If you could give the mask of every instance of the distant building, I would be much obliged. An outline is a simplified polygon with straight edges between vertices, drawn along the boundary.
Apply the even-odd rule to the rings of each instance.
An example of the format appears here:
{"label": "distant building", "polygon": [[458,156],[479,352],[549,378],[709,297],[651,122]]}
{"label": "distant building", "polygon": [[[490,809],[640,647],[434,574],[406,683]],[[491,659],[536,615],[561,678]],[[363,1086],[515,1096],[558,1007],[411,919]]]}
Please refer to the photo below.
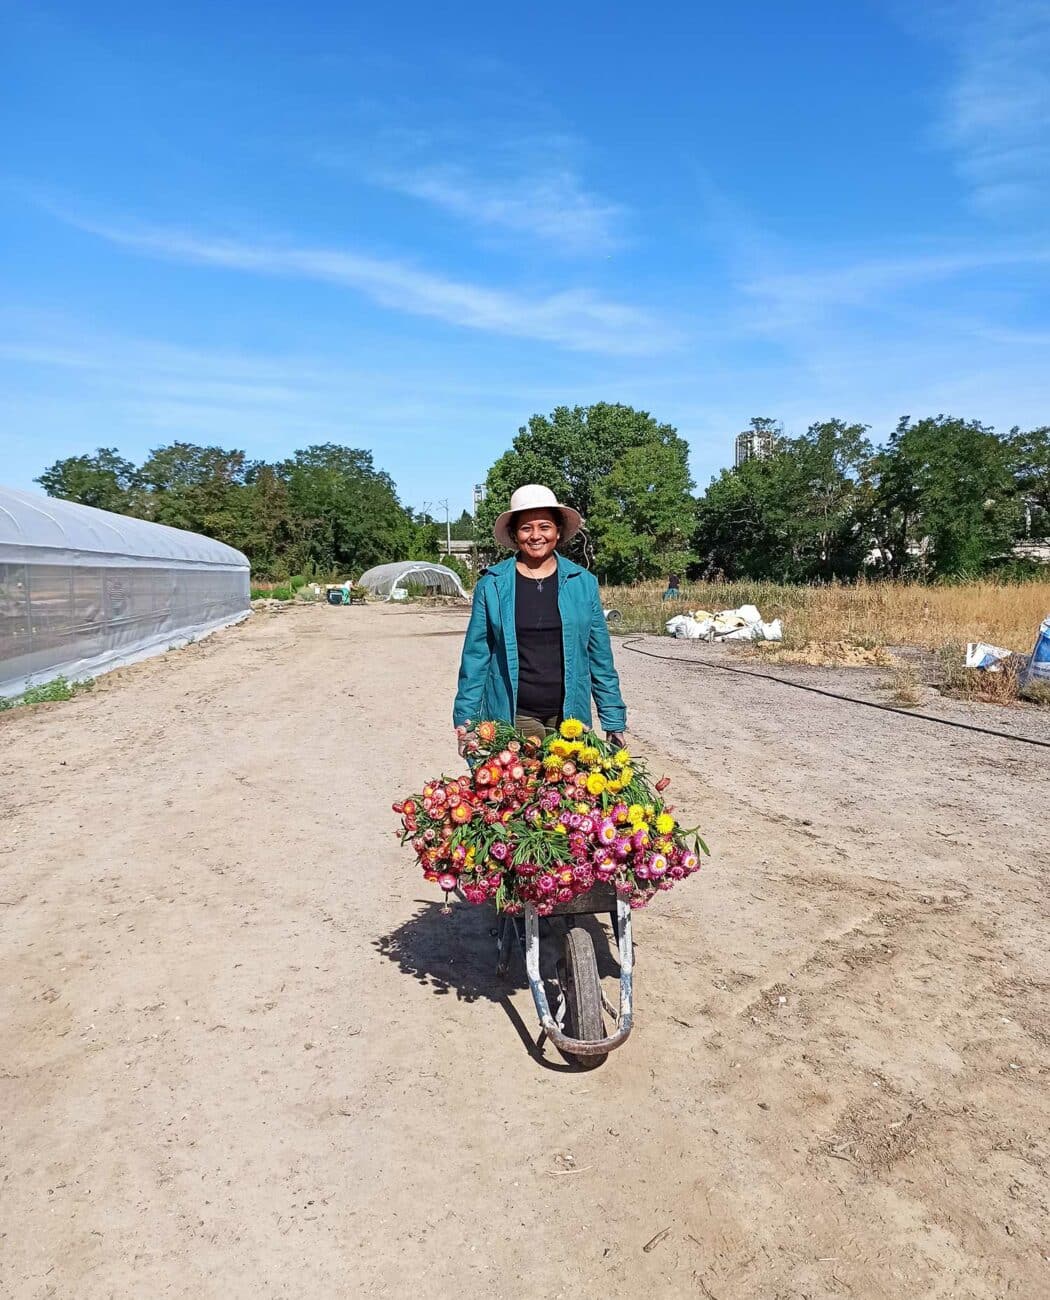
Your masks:
{"label": "distant building", "polygon": [[438,538],[438,544],[439,554],[443,556],[450,555],[457,558],[473,571],[477,562],[477,546],[473,540],[458,540],[454,539],[449,542],[444,538]]}
{"label": "distant building", "polygon": [[772,456],[774,449],[774,435],[771,429],[750,429],[738,434],[735,440],[735,464],[738,468],[750,459],[764,459]]}

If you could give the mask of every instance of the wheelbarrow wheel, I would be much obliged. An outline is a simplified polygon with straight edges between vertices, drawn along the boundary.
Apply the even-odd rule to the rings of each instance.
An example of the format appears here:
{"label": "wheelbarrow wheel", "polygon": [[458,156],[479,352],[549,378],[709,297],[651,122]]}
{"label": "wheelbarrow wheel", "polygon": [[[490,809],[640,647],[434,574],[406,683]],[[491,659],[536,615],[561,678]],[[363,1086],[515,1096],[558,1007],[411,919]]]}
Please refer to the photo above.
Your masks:
{"label": "wheelbarrow wheel", "polygon": [[[594,947],[590,934],[583,928],[574,926],[567,930],[564,953],[566,1016],[566,1034],[585,1041],[596,1041],[604,1037],[601,990]],[[582,1063],[594,1064],[602,1058],[578,1057]]]}

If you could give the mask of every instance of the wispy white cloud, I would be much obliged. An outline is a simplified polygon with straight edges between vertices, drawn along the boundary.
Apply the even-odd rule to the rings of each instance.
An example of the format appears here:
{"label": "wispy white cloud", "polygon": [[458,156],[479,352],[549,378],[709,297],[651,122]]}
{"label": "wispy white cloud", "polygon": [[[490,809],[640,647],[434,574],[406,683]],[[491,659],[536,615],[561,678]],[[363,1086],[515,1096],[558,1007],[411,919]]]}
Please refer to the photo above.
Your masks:
{"label": "wispy white cloud", "polygon": [[611,354],[654,353],[672,344],[672,333],[643,309],[607,299],[587,289],[570,289],[534,296],[453,279],[420,268],[410,263],[335,249],[221,239],[173,229],[100,223],[65,213],[56,213],[68,222],[111,243],[166,260],[238,270],[255,274],[329,282],[353,289],[385,308],[437,319],[471,329],[547,342],[569,349]]}
{"label": "wispy white cloud", "polygon": [[449,165],[387,171],[378,178],[389,189],[433,204],[479,228],[534,240],[564,255],[606,255],[625,246],[623,231],[627,216],[626,208],[588,192],[572,169],[565,168],[507,177],[482,178],[459,166]]}
{"label": "wispy white cloud", "polygon": [[943,138],[957,154],[959,170],[979,205],[990,210],[1013,210],[1050,195],[1050,0],[968,0],[941,10],[942,34],[955,49],[957,71],[948,92],[943,124]]}
{"label": "wispy white cloud", "polygon": [[830,266],[822,264],[803,270],[775,270],[742,279],[738,287],[756,307],[755,319],[767,332],[795,326],[818,317],[829,319],[838,309],[859,307],[877,311],[909,290],[938,281],[957,281],[1001,273],[1016,268],[1029,268],[1037,272],[1050,266],[1050,247],[1019,247],[1021,246],[862,259]]}

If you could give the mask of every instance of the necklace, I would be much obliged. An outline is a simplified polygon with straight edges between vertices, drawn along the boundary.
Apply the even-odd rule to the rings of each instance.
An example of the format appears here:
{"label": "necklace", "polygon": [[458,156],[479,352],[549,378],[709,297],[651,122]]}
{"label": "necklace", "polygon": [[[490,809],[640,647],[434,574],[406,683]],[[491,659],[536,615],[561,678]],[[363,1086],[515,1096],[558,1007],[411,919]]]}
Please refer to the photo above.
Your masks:
{"label": "necklace", "polygon": [[554,574],[548,574],[537,578],[533,578],[527,573],[522,573],[519,568],[519,573],[530,581],[534,582],[536,587],[537,592],[542,592],[544,588],[544,582],[550,577]]}

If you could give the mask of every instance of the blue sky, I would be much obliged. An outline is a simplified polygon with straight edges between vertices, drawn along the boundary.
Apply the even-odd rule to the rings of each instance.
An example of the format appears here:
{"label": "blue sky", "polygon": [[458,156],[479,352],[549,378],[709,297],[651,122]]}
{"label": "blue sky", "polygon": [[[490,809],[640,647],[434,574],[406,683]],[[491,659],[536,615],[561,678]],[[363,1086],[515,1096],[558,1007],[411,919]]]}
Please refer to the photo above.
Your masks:
{"label": "blue sky", "polygon": [[1,1],[4,158],[0,183],[0,481],[24,488],[53,459],[111,444],[133,459],[175,438],[234,446],[268,459],[328,439],[371,448],[411,506],[449,498],[456,512],[528,415],[566,402],[627,401],[675,424],[687,439],[700,485],[731,459],[732,436],[755,414],[779,417],[790,432],[832,415],[865,422],[882,438],[900,416],[950,412],[1005,427],[1050,421],[1050,0],[910,4],[884,0],[647,4],[273,4],[18,4]]}

